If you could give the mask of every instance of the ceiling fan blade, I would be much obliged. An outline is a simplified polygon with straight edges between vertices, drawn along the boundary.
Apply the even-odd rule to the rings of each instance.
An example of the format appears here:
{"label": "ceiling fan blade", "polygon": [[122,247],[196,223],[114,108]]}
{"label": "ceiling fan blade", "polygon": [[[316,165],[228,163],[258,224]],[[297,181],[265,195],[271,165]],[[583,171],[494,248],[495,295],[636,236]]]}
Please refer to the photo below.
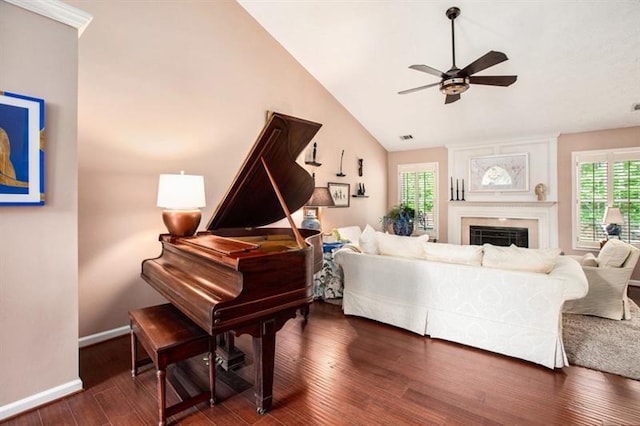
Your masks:
{"label": "ceiling fan blade", "polygon": [[410,65],[409,68],[427,73],[435,76],[441,78],[445,77],[445,73],[434,68],[424,65]]}
{"label": "ceiling fan blade", "polygon": [[497,86],[502,86],[504,87],[509,86],[517,80],[517,76],[471,76],[468,81],[472,84],[486,85]]}
{"label": "ceiling fan blade", "polygon": [[475,61],[468,65],[464,68],[458,73],[459,75],[470,76],[478,72],[488,68],[502,62],[507,60],[508,58],[504,53],[496,51],[491,51],[486,54]]}
{"label": "ceiling fan blade", "polygon": [[445,104],[449,104],[459,100],[460,98],[460,94],[457,94],[453,95],[447,95],[445,100]]}
{"label": "ceiling fan blade", "polygon": [[397,93],[399,94],[406,94],[415,92],[421,90],[431,87],[436,86],[440,84],[439,82],[430,84],[422,86],[420,86],[415,88],[404,90]]}

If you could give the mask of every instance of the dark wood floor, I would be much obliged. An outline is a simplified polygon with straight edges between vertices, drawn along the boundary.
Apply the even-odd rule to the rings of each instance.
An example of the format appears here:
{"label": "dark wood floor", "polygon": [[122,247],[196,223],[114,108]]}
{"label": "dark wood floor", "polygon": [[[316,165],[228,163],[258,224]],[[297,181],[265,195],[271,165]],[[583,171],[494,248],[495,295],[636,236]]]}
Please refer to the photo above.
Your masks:
{"label": "dark wood floor", "polygon": [[[189,425],[438,425],[530,425],[640,425],[640,382],[579,367],[551,370],[533,364],[448,342],[423,337],[365,319],[344,316],[339,306],[317,302],[312,305],[310,320],[305,324],[300,317],[289,321],[278,334],[273,409],[262,417],[255,412],[251,386],[252,366],[241,368],[237,374],[221,374],[217,383],[219,403],[211,409],[206,403],[170,418],[172,424]],[[155,373],[148,367],[134,380],[130,375],[130,350],[128,337],[123,337],[80,350],[80,372],[85,391],[7,421],[5,425],[126,425],[157,424]],[[204,381],[206,368],[198,357],[187,365]],[[251,341],[244,336],[238,339],[239,348],[249,351]],[[170,392],[170,403],[175,402],[175,395]],[[640,296],[640,289],[632,294]]]}

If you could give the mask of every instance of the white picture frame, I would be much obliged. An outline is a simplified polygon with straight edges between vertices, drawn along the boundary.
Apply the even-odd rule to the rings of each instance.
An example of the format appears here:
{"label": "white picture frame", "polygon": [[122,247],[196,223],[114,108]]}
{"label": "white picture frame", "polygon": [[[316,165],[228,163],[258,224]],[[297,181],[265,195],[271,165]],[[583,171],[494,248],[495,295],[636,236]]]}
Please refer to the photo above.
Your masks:
{"label": "white picture frame", "polygon": [[469,163],[469,192],[525,192],[529,191],[529,157],[528,153],[520,153],[516,154],[507,154],[486,156],[470,158]]}

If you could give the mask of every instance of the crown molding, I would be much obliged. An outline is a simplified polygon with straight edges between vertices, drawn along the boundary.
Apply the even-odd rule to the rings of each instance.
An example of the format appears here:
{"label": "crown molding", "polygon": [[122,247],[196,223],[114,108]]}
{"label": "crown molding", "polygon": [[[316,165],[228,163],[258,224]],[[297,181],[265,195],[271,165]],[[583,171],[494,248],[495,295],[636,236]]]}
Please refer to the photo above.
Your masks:
{"label": "crown molding", "polygon": [[80,37],[93,18],[91,14],[67,4],[59,0],[2,0],[8,3],[57,21],[75,28],[78,30],[78,37]]}

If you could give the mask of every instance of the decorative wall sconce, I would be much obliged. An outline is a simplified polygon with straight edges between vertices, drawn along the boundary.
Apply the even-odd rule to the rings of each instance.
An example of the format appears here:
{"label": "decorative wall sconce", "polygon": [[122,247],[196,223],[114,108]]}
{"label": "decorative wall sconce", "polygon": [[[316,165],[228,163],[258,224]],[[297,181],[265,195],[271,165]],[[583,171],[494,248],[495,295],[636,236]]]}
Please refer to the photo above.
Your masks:
{"label": "decorative wall sconce", "polygon": [[340,172],[335,175],[339,177],[343,177],[347,176],[343,173],[343,164],[344,150],[342,150],[340,164]]}

